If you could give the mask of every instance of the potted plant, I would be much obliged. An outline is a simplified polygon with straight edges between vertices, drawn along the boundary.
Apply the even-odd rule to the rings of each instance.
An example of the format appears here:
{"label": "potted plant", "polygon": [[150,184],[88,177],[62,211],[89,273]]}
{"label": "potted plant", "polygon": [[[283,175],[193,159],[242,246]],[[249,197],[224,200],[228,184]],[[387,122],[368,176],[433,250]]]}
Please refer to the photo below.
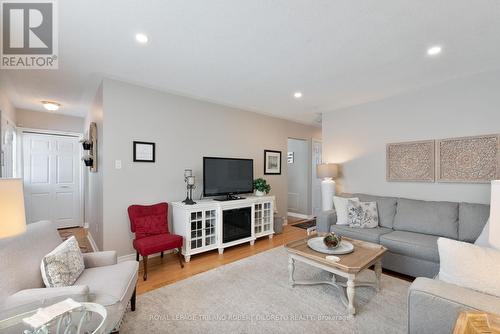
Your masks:
{"label": "potted plant", "polygon": [[253,181],[253,187],[255,191],[255,195],[258,196],[264,196],[264,194],[268,194],[270,192],[271,188],[271,187],[269,184],[268,185],[266,180],[262,178],[259,178]]}
{"label": "potted plant", "polygon": [[83,149],[86,150],[90,150],[92,147],[92,141],[89,139],[85,139],[85,138],[80,140],[80,143],[82,143]]}
{"label": "potted plant", "polygon": [[90,155],[84,155],[82,158],[83,163],[84,161],[85,166],[89,167],[93,166],[93,157]]}

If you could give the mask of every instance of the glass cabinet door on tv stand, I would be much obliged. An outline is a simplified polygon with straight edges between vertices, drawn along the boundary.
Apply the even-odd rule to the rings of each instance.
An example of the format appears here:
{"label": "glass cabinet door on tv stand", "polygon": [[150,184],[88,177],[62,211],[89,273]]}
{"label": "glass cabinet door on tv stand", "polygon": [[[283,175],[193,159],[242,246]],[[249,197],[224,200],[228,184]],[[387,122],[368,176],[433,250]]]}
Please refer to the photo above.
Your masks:
{"label": "glass cabinet door on tv stand", "polygon": [[209,209],[207,210],[194,211],[189,213],[189,235],[187,239],[187,246],[191,251],[196,250],[204,250],[216,248],[217,244],[217,210],[213,209]]}
{"label": "glass cabinet door on tv stand", "polygon": [[269,235],[269,238],[272,238],[274,232],[273,229],[273,206],[271,201],[265,201],[260,203],[256,203],[254,207],[254,219],[255,237],[259,237]]}

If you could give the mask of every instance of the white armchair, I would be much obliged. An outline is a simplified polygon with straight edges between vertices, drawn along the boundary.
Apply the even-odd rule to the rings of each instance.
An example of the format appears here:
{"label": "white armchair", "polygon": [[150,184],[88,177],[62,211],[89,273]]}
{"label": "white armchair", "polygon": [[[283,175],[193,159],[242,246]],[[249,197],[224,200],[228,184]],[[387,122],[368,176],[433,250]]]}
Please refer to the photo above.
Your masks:
{"label": "white armchair", "polygon": [[45,288],[41,275],[40,266],[43,257],[61,243],[61,239],[54,224],[45,221],[28,225],[26,233],[15,237],[0,240],[0,304],[0,319],[13,310],[19,311],[25,304],[32,308],[39,303],[41,307],[47,299],[54,302],[68,298],[78,301],[88,301],[97,303],[106,307],[108,312],[108,320],[118,327],[129,302],[133,312],[135,308],[135,289],[137,280],[138,262],[132,261],[117,262],[117,256],[115,251],[107,251],[83,254],[85,269],[73,286],[53,288]]}

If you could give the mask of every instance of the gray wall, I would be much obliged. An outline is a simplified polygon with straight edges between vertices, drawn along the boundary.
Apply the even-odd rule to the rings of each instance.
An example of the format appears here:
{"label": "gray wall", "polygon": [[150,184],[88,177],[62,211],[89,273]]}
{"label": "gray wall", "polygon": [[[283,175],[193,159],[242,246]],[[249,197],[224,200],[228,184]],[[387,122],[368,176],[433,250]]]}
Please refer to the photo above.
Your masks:
{"label": "gray wall", "polygon": [[[196,179],[195,197],[199,198],[202,188],[202,156],[238,157],[254,159],[255,178],[263,176],[263,159],[264,149],[269,149],[282,151],[282,176],[264,176],[273,188],[271,194],[277,196],[277,206],[280,214],[284,215],[287,210],[287,174],[286,157],[288,137],[309,139],[321,136],[321,129],[314,127],[201,101],[110,80],[105,80],[103,84],[104,150],[105,154],[102,161],[103,185],[103,212],[104,232],[103,237],[104,249],[116,249],[120,256],[133,253],[132,243],[133,235],[130,230],[126,208],[132,204],[149,204],[165,201],[169,202],[183,199],[185,195],[185,186],[183,178],[183,169],[192,168]],[[132,144],[133,140],[151,141],[156,143],[156,163],[132,163]],[[122,160],[122,169],[118,170],[114,168],[115,160]]]}
{"label": "gray wall", "polygon": [[103,161],[103,137],[103,95],[102,84],[98,90],[92,105],[85,120],[85,129],[84,134],[88,139],[88,130],[91,121],[97,123],[97,151],[98,159],[97,172],[90,172],[90,168],[85,168],[84,180],[85,184],[85,205],[85,222],[89,224],[90,232],[99,249],[103,249]]}
{"label": "gray wall", "polygon": [[79,133],[83,133],[84,118],[71,116],[60,114],[27,110],[23,109],[17,109],[16,112],[17,126],[21,127],[38,129],[62,131]]}
{"label": "gray wall", "polygon": [[323,156],[325,161],[341,163],[344,176],[336,182],[341,191],[352,192],[361,192],[433,200],[463,201],[489,203],[490,186],[486,184],[411,183],[385,182],[386,168],[385,151],[387,143],[395,142],[445,138],[500,133],[500,71],[494,71],[448,81],[438,85],[384,100],[323,114]]}
{"label": "gray wall", "polygon": [[291,212],[308,215],[310,211],[311,204],[310,197],[311,175],[310,171],[311,159],[310,151],[311,143],[308,141],[289,138],[288,141],[288,152],[294,152],[294,163],[290,164],[287,164],[288,170],[288,211]]}

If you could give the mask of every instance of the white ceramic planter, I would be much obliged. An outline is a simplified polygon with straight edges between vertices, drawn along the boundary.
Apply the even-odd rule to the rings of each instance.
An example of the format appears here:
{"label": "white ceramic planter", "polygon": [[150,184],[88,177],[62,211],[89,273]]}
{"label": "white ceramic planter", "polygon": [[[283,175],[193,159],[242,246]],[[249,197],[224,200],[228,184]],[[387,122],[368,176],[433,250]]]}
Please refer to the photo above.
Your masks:
{"label": "white ceramic planter", "polygon": [[260,197],[265,195],[265,192],[256,190],[255,192],[255,196],[256,196]]}

